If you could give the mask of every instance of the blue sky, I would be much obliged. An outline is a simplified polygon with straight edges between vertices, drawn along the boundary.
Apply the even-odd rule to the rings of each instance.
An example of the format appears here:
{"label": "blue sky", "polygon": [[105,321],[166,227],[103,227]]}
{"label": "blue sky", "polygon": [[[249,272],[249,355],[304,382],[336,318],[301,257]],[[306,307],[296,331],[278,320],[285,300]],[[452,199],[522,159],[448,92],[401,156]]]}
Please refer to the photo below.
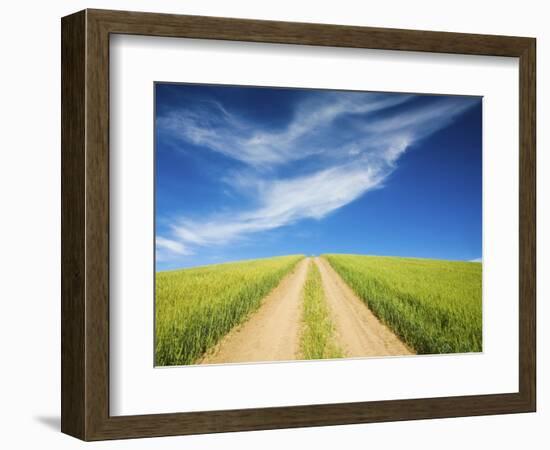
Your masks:
{"label": "blue sky", "polygon": [[473,97],[297,89],[287,89],[158,83],[155,87],[156,179],[156,262],[158,270],[288,254],[348,253],[405,256],[460,260],[474,260],[482,256],[482,98]]}

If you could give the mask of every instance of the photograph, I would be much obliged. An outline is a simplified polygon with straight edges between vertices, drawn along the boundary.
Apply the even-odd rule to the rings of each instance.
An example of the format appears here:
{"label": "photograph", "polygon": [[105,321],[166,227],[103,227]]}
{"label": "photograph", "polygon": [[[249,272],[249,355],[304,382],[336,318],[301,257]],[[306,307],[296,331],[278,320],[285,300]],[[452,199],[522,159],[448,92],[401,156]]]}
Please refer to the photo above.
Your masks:
{"label": "photograph", "polygon": [[482,288],[482,149],[482,96],[435,93],[381,92],[309,88],[199,84],[158,81],[154,83],[154,170],[155,185],[154,358],[155,367],[429,355],[483,353]]}

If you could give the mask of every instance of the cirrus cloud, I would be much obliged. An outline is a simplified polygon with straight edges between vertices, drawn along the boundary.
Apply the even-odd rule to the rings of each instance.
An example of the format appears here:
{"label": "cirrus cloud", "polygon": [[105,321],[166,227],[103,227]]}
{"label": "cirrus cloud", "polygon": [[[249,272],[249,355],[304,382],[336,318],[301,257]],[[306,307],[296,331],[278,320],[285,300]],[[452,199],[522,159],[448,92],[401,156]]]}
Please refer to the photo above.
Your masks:
{"label": "cirrus cloud", "polygon": [[[413,95],[393,94],[327,92],[306,99],[295,105],[293,116],[282,130],[263,129],[255,123],[240,116],[218,101],[207,101],[191,107],[171,111],[157,120],[160,132],[170,134],[177,142],[192,144],[240,163],[240,168],[219,181],[234,191],[253,198],[253,206],[226,212],[214,211],[200,217],[169,217],[169,236],[158,236],[157,250],[177,254],[189,254],[199,248],[224,245],[260,232],[281,228],[306,219],[320,220],[371,191],[383,187],[388,178],[397,168],[400,157],[414,144],[447,126],[479,100],[467,97],[433,97],[424,102],[410,102],[418,97]],[[299,172],[285,173],[284,166],[292,163],[300,167]]]}

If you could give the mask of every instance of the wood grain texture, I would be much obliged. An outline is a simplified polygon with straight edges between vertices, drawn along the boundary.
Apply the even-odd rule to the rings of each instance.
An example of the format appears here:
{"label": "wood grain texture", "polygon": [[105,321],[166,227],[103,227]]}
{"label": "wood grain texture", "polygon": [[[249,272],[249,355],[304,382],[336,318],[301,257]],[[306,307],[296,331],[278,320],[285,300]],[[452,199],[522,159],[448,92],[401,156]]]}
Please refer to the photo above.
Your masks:
{"label": "wood grain texture", "polygon": [[[535,323],[535,206],[535,40],[531,38],[293,23],[114,11],[88,10],[63,18],[62,23],[62,354],[62,431],[85,440],[110,439],[268,429],[523,412],[534,411],[536,403],[535,362],[536,358]],[[343,47],[519,57],[520,63],[520,206],[520,289],[519,293],[520,315],[519,392],[506,394],[317,405],[237,410],[113,417],[109,415],[109,38],[112,33]]]}
{"label": "wood grain texture", "polygon": [[520,170],[519,179],[519,288],[519,375],[520,393],[531,406],[532,411],[536,410],[536,41],[532,38],[520,58],[520,102],[519,109],[520,127],[519,134],[520,138],[519,147]]}
{"label": "wood grain texture", "polygon": [[61,216],[62,245],[61,252],[61,290],[62,294],[61,349],[62,356],[61,379],[62,386],[61,425],[62,431],[82,438],[85,429],[84,420],[85,403],[84,399],[85,385],[85,342],[84,338],[85,320],[84,308],[85,296],[84,284],[85,280],[85,210],[84,206],[85,188],[84,164],[85,156],[85,12],[80,12],[63,19],[61,56],[62,60],[62,120],[61,139],[62,147],[61,170],[61,191],[62,195]]}
{"label": "wood grain texture", "polygon": [[358,48],[396,50],[502,56],[521,56],[530,38],[471,34],[349,26],[257,20],[250,20],[226,18],[118,11],[88,10],[88,16],[94,20],[98,20],[113,33],[242,41]]}

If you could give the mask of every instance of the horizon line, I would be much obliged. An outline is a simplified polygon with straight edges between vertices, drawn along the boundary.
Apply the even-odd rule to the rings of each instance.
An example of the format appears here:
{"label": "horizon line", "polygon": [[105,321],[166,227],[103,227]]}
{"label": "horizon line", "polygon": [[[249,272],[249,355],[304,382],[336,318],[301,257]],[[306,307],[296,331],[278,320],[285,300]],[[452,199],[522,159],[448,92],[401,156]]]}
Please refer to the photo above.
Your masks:
{"label": "horizon line", "polygon": [[159,270],[155,270],[155,273],[176,271],[180,270],[184,270],[228,264],[234,264],[269,259],[299,256],[306,258],[322,257],[328,255],[336,255],[359,256],[369,257],[388,258],[413,259],[436,261],[438,261],[472,263],[477,263],[482,264],[482,258],[468,259],[469,260],[459,259],[453,259],[435,258],[415,256],[386,255],[374,254],[352,253],[327,253],[311,254],[298,253],[294,254],[290,254],[270,256],[244,259],[230,260],[208,264],[201,264],[193,266],[185,266],[169,269]]}

